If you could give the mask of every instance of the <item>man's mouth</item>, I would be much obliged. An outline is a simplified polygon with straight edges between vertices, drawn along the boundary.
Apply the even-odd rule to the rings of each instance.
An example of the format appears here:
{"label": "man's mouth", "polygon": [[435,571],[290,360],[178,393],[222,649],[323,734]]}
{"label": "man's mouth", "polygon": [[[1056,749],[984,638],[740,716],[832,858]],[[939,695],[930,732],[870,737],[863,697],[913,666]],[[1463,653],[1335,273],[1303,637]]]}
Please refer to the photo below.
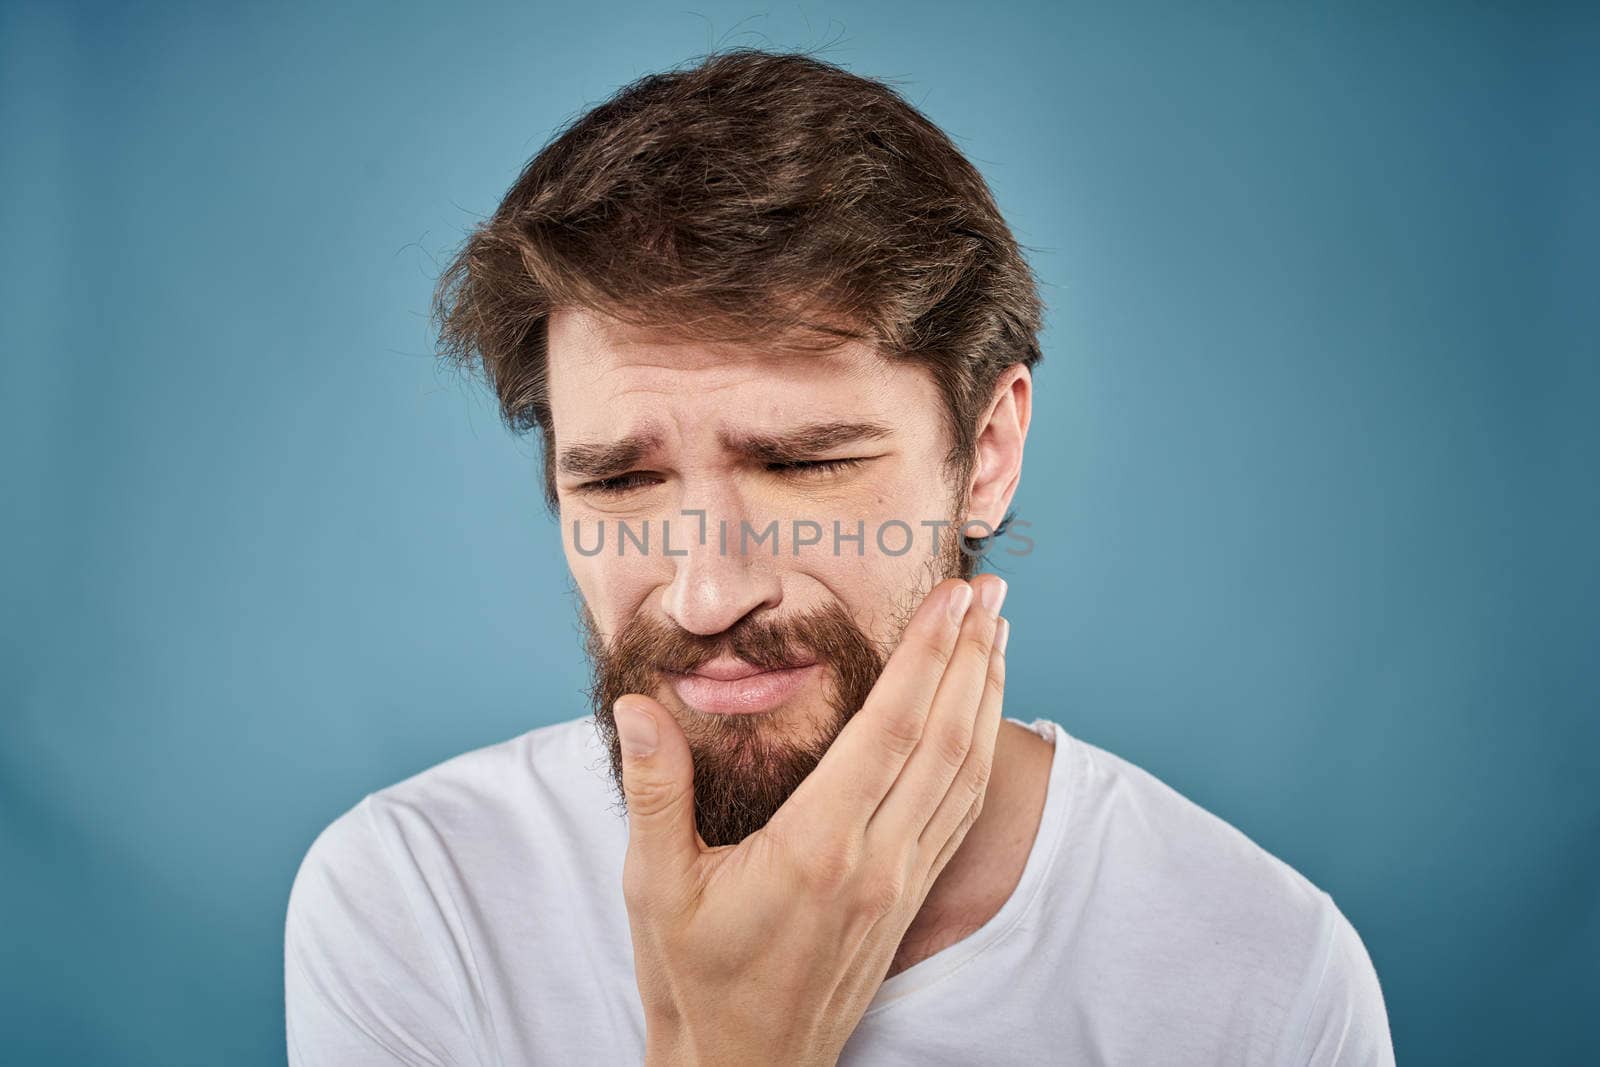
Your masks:
{"label": "man's mouth", "polygon": [[686,673],[668,673],[666,677],[681,701],[691,709],[708,714],[752,714],[770,711],[795,694],[818,671],[818,664],[812,663],[777,669],[764,669],[734,658],[720,657]]}

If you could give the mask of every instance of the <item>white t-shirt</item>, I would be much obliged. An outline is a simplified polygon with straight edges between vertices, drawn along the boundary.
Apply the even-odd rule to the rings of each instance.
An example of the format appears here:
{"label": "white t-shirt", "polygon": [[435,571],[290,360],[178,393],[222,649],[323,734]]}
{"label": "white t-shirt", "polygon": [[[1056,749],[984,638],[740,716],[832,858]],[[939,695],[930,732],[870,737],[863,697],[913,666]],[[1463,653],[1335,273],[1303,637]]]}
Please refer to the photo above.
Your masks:
{"label": "white t-shirt", "polygon": [[[884,981],[843,1051],[841,1065],[1106,1064],[1393,1064],[1387,1018],[1375,972],[1356,932],[1325,893],[1241,834],[1145,772],[1041,719],[1030,725],[1055,746],[1044,812],[1020,882],[1000,911],[974,933]],[[366,798],[322,832],[301,865],[288,906],[285,961],[289,1060],[293,1065],[438,1064],[639,1064],[645,1037],[620,880],[628,830],[590,717],[542,728],[454,759]]]}

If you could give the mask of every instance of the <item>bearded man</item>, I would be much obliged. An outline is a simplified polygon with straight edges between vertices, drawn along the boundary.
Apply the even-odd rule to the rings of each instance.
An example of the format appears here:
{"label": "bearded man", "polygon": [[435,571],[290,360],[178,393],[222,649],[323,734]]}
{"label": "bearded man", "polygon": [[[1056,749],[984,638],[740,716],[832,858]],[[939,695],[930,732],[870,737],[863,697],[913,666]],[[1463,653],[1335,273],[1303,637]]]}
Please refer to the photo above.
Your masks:
{"label": "bearded man", "polygon": [[575,121],[537,155],[445,272],[435,300],[444,354],[485,373],[511,426],[540,434],[547,501],[558,515],[594,673],[591,713],[455,759],[365,798],[317,838],[291,891],[286,938],[287,1028],[294,1064],[562,1064],[1392,1063],[1382,993],[1359,937],[1326,895],[1232,828],[1126,762],[1071,736],[1051,718],[1005,715],[1006,584],[975,561],[1008,527],[1030,421],[1041,312],[1036,282],[981,176],[940,130],[886,86],[805,55],[737,50],[634,83]]}

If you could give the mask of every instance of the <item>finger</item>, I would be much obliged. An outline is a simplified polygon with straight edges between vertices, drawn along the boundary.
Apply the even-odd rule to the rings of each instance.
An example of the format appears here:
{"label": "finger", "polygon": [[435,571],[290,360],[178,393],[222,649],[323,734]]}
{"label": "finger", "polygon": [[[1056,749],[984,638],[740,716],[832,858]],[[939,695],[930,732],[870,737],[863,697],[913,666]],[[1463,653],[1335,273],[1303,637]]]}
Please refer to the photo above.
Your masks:
{"label": "finger", "polygon": [[694,814],[693,767],[688,743],[675,719],[656,701],[638,693],[619,698],[613,709],[622,755],[623,789],[628,819],[629,837],[623,886],[632,903],[662,888],[679,883],[697,859],[700,852]]}
{"label": "finger", "polygon": [[[1002,717],[1005,645],[1009,635],[1009,623],[1002,617],[998,620],[990,658],[988,681],[974,727],[974,741],[954,787],[946,795],[909,860],[904,910],[899,916],[887,916],[867,934],[867,940],[887,950],[878,955],[893,956],[893,946],[898,945],[908,921],[921,909],[933,885],[960,847],[981,811]],[[874,988],[884,979],[881,967],[863,976]],[[963,776],[970,776],[982,783],[977,789],[965,788]]]}
{"label": "finger", "polygon": [[942,677],[921,739],[870,822],[867,831],[869,842],[878,841],[888,848],[917,842],[953,785],[971,750],[975,727],[986,691],[999,610],[1007,587],[997,575],[983,575],[973,581],[979,604],[967,615],[953,656]]}
{"label": "finger", "polygon": [[1002,720],[1005,677],[1005,648],[1009,635],[1009,622],[1002,617],[998,622],[981,704],[974,728],[973,744],[954,782],[921,835],[919,847],[930,872],[929,881],[936,877],[959,846],[980,813],[989,783],[999,728]]}
{"label": "finger", "polygon": [[813,842],[858,840],[920,739],[944,669],[953,654],[962,623],[973,598],[972,586],[957,578],[938,584],[917,608],[863,707],[852,716],[819,762],[773,818],[774,830],[790,832]]}

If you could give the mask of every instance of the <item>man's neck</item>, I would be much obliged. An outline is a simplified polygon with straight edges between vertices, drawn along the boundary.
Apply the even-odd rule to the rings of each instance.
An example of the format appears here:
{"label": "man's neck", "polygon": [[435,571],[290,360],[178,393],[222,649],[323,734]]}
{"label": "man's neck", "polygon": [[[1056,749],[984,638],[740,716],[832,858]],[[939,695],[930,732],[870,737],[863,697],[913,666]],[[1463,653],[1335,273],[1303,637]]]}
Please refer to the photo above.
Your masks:
{"label": "man's neck", "polygon": [[980,815],[932,887],[920,911],[907,930],[889,970],[890,977],[970,935],[996,914],[1015,890],[1032,849],[1044,807],[1054,746],[1030,728],[1001,720],[988,788]]}

